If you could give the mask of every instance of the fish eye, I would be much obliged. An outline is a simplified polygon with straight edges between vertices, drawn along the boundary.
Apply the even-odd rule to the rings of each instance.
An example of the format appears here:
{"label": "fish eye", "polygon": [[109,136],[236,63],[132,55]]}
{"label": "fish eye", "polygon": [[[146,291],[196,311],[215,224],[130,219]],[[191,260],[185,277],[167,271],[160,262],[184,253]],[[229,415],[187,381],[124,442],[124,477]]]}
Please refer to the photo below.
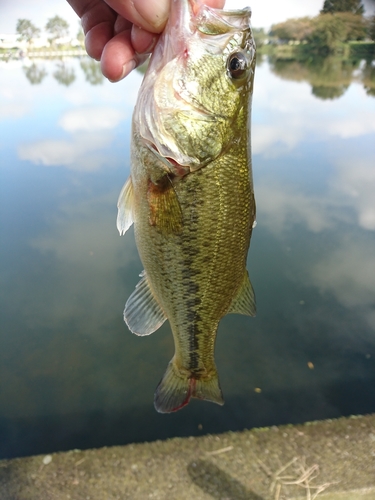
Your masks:
{"label": "fish eye", "polygon": [[235,52],[230,55],[227,62],[227,68],[229,76],[233,79],[238,80],[243,78],[246,76],[248,69],[248,65],[246,56],[241,52]]}

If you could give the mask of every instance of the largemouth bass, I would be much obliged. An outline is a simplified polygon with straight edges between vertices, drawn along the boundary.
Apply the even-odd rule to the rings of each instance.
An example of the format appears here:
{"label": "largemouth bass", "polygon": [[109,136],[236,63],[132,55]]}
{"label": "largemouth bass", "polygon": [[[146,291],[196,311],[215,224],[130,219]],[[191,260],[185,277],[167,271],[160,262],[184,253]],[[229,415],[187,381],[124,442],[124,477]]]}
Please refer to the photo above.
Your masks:
{"label": "largemouth bass", "polygon": [[141,280],[125,305],[124,318],[129,329],[137,335],[147,335],[157,330],[167,318],[174,334],[175,354],[156,390],[154,402],[156,410],[162,413],[175,411],[186,405],[192,396],[220,404],[224,403],[214,359],[214,345],[220,319],[229,312],[255,316],[254,292],[246,269],[246,260],[255,218],[255,206],[251,168],[250,113],[255,63],[255,46],[250,25],[250,9],[226,11],[209,8],[196,0],[172,0],[170,18],[154,52],[139,92],[132,123],[131,174],[119,196],[117,226],[122,235],[133,222],[137,247],[144,267]]}

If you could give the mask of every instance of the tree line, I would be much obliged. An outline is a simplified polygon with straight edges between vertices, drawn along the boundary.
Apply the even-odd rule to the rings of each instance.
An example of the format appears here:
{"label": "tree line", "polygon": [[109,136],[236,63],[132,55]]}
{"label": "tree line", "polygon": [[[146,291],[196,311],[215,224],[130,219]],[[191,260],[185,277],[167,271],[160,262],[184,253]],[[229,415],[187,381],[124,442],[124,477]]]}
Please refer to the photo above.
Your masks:
{"label": "tree line", "polygon": [[[48,20],[44,28],[49,35],[48,39],[51,45],[55,45],[57,40],[68,36],[69,32],[69,23],[58,15],[56,15]],[[34,39],[40,36],[42,30],[34,25],[30,20],[26,19],[18,19],[16,27],[16,31],[19,36],[19,40],[27,42],[30,45]]]}
{"label": "tree line", "polygon": [[[364,17],[364,10],[361,0],[324,0],[323,8],[318,16],[312,18],[308,17],[289,19],[284,22],[273,25],[268,35],[282,42],[293,42],[297,44],[305,44],[309,51],[325,55],[335,53],[343,43],[350,41],[360,41],[369,38],[375,41],[375,16],[369,19]],[[50,35],[48,39],[51,45],[55,44],[57,40],[66,37],[69,32],[69,25],[67,21],[57,15],[48,20],[45,26],[45,31]],[[25,41],[29,44],[42,33],[29,19],[18,19],[16,29],[20,40]],[[259,48],[267,37],[263,29],[254,29],[254,35]],[[83,37],[82,29],[76,36],[81,42]]]}
{"label": "tree line", "polygon": [[325,0],[321,11],[318,16],[312,18],[308,17],[290,19],[284,22],[272,25],[269,35],[282,41],[306,44],[310,51],[318,53],[322,55],[331,54],[337,51],[343,43],[350,41],[361,41],[369,38],[375,41],[375,16],[369,19],[364,17],[364,9],[360,0]]}

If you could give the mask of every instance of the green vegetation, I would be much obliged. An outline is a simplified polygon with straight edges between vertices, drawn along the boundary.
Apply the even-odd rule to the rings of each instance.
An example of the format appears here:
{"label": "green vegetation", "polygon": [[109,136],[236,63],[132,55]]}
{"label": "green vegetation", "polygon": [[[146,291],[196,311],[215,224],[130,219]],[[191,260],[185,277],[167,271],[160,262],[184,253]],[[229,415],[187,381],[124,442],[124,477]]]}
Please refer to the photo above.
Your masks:
{"label": "green vegetation", "polygon": [[362,4],[360,0],[325,0],[324,3],[323,8],[321,11],[322,14],[327,13],[345,12],[349,12],[354,14],[358,14],[362,15],[364,13],[364,9]]}
{"label": "green vegetation", "polygon": [[67,21],[57,15],[49,19],[45,27],[45,29],[51,36],[49,39],[51,45],[55,45],[56,40],[67,36],[69,32],[69,25]]}
{"label": "green vegetation", "polygon": [[[258,64],[266,54],[272,71],[282,78],[298,81],[306,81],[311,85],[312,93],[320,99],[334,99],[342,96],[353,81],[361,83],[369,96],[375,96],[375,68],[373,61],[375,54],[375,15],[370,18],[363,17],[364,10],[360,0],[324,0],[319,16],[289,19],[284,22],[273,25],[269,33],[262,28],[254,28],[253,32],[258,51]],[[68,36],[69,24],[57,15],[46,22],[45,30],[51,35],[49,39],[52,46],[56,45],[56,41]],[[101,85],[104,80],[99,64],[85,57],[79,62],[87,81],[94,85]],[[26,41],[30,46],[32,42],[42,31],[26,19],[19,19],[16,28],[20,39]],[[53,74],[54,78],[62,85],[69,86],[75,81],[76,76],[73,69],[63,62],[59,62]],[[40,84],[46,76],[45,69],[34,64],[24,68],[26,77],[33,84]],[[83,47],[84,35],[80,23],[77,38]],[[45,58],[47,49],[33,47],[33,55],[41,52]],[[72,50],[71,44],[59,45],[60,50]],[[147,66],[147,62],[137,70],[144,72]],[[8,49],[7,54],[12,54]]]}
{"label": "green vegetation", "polygon": [[76,77],[74,69],[70,67],[64,62],[62,61],[57,64],[57,67],[53,75],[57,82],[65,86],[69,86],[70,85],[75,81]]}
{"label": "green vegetation", "polygon": [[372,61],[375,55],[375,15],[369,19],[363,16],[364,9],[359,0],[325,0],[319,15],[313,18],[306,17],[288,20],[272,26],[269,36],[270,44],[260,46],[260,54],[266,53],[270,62],[271,70],[281,78],[298,81],[305,81],[310,84],[312,93],[320,99],[335,99],[343,95],[352,82],[355,81],[362,84],[368,95],[375,95],[375,68]]}
{"label": "green vegetation", "polygon": [[375,41],[375,15],[369,19],[369,25],[368,32],[369,36],[372,41]]}
{"label": "green vegetation", "polygon": [[83,71],[85,75],[85,79],[92,85],[99,85],[103,83],[104,79],[103,75],[101,71],[100,65],[97,61],[90,59],[84,59],[80,62],[80,66]]}
{"label": "green vegetation", "polygon": [[26,77],[32,85],[37,85],[42,83],[43,79],[47,76],[47,72],[44,67],[41,67],[34,63],[30,66],[24,66],[23,69],[24,72]]}
{"label": "green vegetation", "polygon": [[365,39],[367,32],[367,27],[364,18],[360,15],[347,12],[342,12],[333,14],[322,14],[312,20],[312,32],[306,37],[311,50],[323,54],[331,54],[339,51],[343,43],[353,40],[361,40]]}
{"label": "green vegetation", "polygon": [[268,36],[264,29],[265,28],[253,28],[253,35],[255,40],[256,46],[258,49],[263,46],[265,42],[268,38]]}
{"label": "green vegetation", "polygon": [[326,56],[334,54],[340,55],[347,54],[350,49],[349,45],[355,42],[366,42],[366,46],[357,47],[367,59],[373,57],[375,45],[368,40],[375,40],[375,16],[370,19],[363,17],[364,10],[360,0],[325,0],[319,15],[313,18],[307,17],[292,19],[273,25],[269,34],[273,44],[277,46],[289,44],[297,48],[293,51],[297,58],[312,56]]}
{"label": "green vegetation", "polygon": [[317,97],[325,100],[329,99],[331,100],[341,97],[349,87],[353,81],[355,81],[362,84],[367,94],[375,96],[375,68],[370,61],[364,61],[360,58],[345,58],[332,55],[325,57],[318,57],[302,60],[280,58],[276,56],[269,56],[269,60],[271,71],[283,79],[302,82],[303,81],[308,82],[311,86],[311,92]]}
{"label": "green vegetation", "polygon": [[[47,20],[44,31],[49,35],[48,40],[51,46],[55,51],[57,47],[64,50],[71,50],[73,45],[75,47],[80,45],[84,47],[84,36],[81,25],[80,26],[76,36],[76,41],[69,40],[69,23],[64,19],[57,15]],[[28,50],[32,48],[33,52],[40,50],[45,52],[46,48],[40,42],[36,43],[36,39],[42,34],[42,30],[34,25],[29,19],[17,19],[16,30],[18,36],[18,40],[27,42],[28,46]],[[18,49],[17,43],[14,48],[0,48],[0,53],[10,54]]]}
{"label": "green vegetation", "polygon": [[30,20],[24,19],[18,19],[16,27],[16,31],[19,35],[19,39],[25,41],[30,45],[32,41],[35,37],[39,36],[40,32],[40,29],[35,26]]}
{"label": "green vegetation", "polygon": [[280,42],[294,42],[298,44],[303,44],[305,52],[317,53],[323,55],[327,55],[343,50],[343,44],[352,41],[356,41],[365,40],[369,33],[369,23],[362,15],[349,12],[338,12],[333,14],[323,13],[313,18],[303,17],[305,18],[291,19],[286,21],[272,26],[270,35],[274,37]]}

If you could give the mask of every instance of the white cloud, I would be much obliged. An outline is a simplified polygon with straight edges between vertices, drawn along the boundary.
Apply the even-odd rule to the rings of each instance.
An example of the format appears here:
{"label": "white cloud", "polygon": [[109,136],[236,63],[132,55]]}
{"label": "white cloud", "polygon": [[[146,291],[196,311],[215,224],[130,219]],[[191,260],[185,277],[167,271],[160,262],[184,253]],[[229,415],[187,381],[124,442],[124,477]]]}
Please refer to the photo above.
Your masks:
{"label": "white cloud", "polygon": [[274,0],[226,0],[226,8],[235,9],[243,8],[248,5],[252,8],[252,25],[258,27],[266,27],[268,28],[273,24],[286,20],[287,18],[291,18],[307,16],[317,16],[323,4],[323,0],[309,0],[308,2],[299,0],[283,0],[282,2]]}
{"label": "white cloud", "polygon": [[112,140],[112,135],[106,134],[81,133],[74,136],[71,140],[55,139],[43,140],[32,143],[24,144],[20,144],[18,148],[18,155],[21,160],[27,160],[33,163],[48,166],[64,166],[72,170],[81,171],[93,171],[97,170],[103,166],[110,164],[108,155],[100,151],[108,147]]}
{"label": "white cloud", "polygon": [[0,107],[0,119],[7,119],[11,118],[16,119],[20,118],[23,116],[28,114],[30,107],[26,103],[18,102],[9,102],[11,103],[4,102]]}
{"label": "white cloud", "polygon": [[281,234],[289,227],[295,224],[302,223],[309,230],[313,232],[320,232],[325,229],[329,228],[332,224],[332,219],[328,215],[329,212],[326,205],[326,199],[315,196],[310,196],[283,185],[278,185],[271,182],[267,182],[267,179],[261,179],[256,185],[256,197],[258,209],[258,220],[261,225],[267,227],[273,234]]}
{"label": "white cloud", "polygon": [[353,83],[347,91],[340,99],[325,101],[311,96],[311,87],[307,82],[299,83],[281,79],[272,73],[267,64],[263,64],[262,69],[257,71],[255,75],[255,87],[253,99],[252,148],[254,154],[261,154],[267,157],[275,157],[292,150],[301,142],[319,141],[322,143],[331,141],[332,137],[348,138],[375,133],[375,101],[367,98],[361,84]]}
{"label": "white cloud", "polygon": [[252,131],[252,150],[253,154],[263,154],[266,158],[275,157],[293,149],[296,147],[300,140],[300,135],[295,128],[287,127],[281,128],[271,123],[267,125],[260,124],[254,127]]}
{"label": "white cloud", "polygon": [[362,312],[363,316],[371,327],[375,329],[375,315],[373,310],[373,306],[375,302],[375,288],[374,273],[371,271],[375,269],[375,256],[372,245],[365,241],[361,242],[344,237],[341,245],[335,250],[331,252],[319,262],[312,266],[309,272],[311,283],[319,288],[322,293],[328,292],[332,293],[339,302],[346,307],[355,308]]}
{"label": "white cloud", "polygon": [[331,188],[335,196],[340,196],[349,206],[353,207],[357,215],[359,224],[363,229],[375,231],[375,169],[373,164],[369,159],[366,161],[356,158],[347,158],[336,165],[336,174],[330,181]]}
{"label": "white cloud", "polygon": [[79,130],[90,131],[108,129],[113,129],[118,125],[120,121],[126,118],[126,115],[118,109],[101,106],[89,106],[91,107],[76,108],[68,111],[59,119],[59,124],[65,131],[74,132]]}
{"label": "white cloud", "polygon": [[[366,109],[361,109],[360,117],[353,109],[353,116],[347,116],[342,119],[337,119],[330,124],[329,131],[331,135],[336,135],[340,137],[345,138],[355,137],[369,133],[375,133],[375,122],[374,115],[370,110]],[[374,140],[375,142],[375,135]]]}
{"label": "white cloud", "polygon": [[335,226],[339,222],[343,222],[358,226],[367,231],[375,231],[375,169],[370,159],[349,158],[334,163],[332,172],[327,182],[328,191],[321,194],[308,194],[291,186],[277,183],[269,177],[260,177],[256,184],[256,195],[258,210],[258,222],[266,227],[274,234],[279,235],[294,224],[302,224],[310,231],[316,233]]}

